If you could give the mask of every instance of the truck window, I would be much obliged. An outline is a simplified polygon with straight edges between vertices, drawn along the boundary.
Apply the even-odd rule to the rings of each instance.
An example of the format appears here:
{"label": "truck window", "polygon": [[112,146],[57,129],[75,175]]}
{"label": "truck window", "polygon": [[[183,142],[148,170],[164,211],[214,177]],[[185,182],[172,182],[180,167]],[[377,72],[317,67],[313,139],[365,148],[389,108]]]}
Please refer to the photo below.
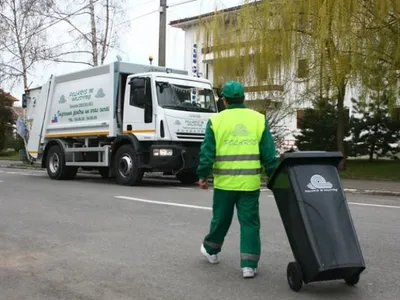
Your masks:
{"label": "truck window", "polygon": [[[141,108],[145,108],[145,106],[148,106],[152,104],[151,89],[150,81],[146,80],[143,78],[135,78],[132,83],[131,86],[130,101],[130,105],[135,106]],[[139,84],[137,83],[140,82]]]}
{"label": "truck window", "polygon": [[[197,88],[193,86],[173,84],[166,82],[160,81],[156,81],[157,93],[157,97],[159,105],[164,108],[180,110],[185,110],[203,112],[215,112],[217,111],[213,92],[211,88]],[[196,96],[195,101],[193,101],[192,94],[195,90]]]}
{"label": "truck window", "polygon": [[153,110],[151,90],[151,82],[149,78],[133,78],[130,83],[131,88],[130,97],[129,101],[131,106],[134,106],[139,108],[144,109],[144,123],[152,123],[153,119]]}

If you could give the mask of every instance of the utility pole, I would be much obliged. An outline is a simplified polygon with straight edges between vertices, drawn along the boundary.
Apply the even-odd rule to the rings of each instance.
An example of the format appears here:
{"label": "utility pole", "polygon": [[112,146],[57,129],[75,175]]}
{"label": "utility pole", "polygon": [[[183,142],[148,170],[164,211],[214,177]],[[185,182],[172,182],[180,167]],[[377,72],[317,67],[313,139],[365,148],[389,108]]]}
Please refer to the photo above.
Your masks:
{"label": "utility pole", "polygon": [[165,67],[166,61],[166,37],[167,9],[167,5],[166,0],[160,0],[160,5],[159,12],[160,10],[159,23],[159,42],[158,61],[158,65],[161,66]]}

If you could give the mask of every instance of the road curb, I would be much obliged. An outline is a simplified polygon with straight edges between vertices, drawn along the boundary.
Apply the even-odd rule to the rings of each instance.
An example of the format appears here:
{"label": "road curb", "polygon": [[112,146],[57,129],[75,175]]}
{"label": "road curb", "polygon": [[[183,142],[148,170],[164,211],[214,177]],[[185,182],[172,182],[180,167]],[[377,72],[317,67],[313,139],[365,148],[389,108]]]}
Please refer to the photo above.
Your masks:
{"label": "road curb", "polygon": [[376,190],[372,190],[356,189],[352,189],[346,188],[345,187],[344,192],[348,193],[357,194],[375,195],[380,196],[393,196],[400,197],[400,192],[394,191]]}
{"label": "road curb", "polygon": [[0,168],[18,169],[26,169],[37,170],[41,169],[41,167],[36,165],[28,165],[30,164],[22,165],[4,165],[0,163]]}
{"label": "road curb", "polygon": [[[389,196],[400,197],[400,191],[375,190],[364,189],[360,189],[344,188],[344,192],[346,193],[357,194],[374,195],[379,196]],[[23,164],[25,165],[19,164],[1,164],[1,161],[0,163],[0,168],[19,169],[38,170],[43,169],[39,166],[41,165],[33,164],[35,165]],[[157,176],[158,175],[153,176],[149,175],[151,176],[145,176],[148,178],[158,179],[163,180],[167,180],[172,178],[167,176],[163,177]],[[81,171],[78,173],[89,173],[91,172],[85,171]],[[210,183],[212,183],[212,180],[209,180]]]}

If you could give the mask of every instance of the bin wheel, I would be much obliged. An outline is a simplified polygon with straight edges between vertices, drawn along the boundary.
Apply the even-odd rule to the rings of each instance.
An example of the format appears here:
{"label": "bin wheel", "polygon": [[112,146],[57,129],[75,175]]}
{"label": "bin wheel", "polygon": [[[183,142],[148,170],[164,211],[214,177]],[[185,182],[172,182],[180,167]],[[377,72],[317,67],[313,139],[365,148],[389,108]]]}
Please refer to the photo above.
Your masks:
{"label": "bin wheel", "polygon": [[293,291],[297,292],[302,288],[303,282],[303,278],[300,264],[297,262],[290,262],[287,267],[287,280],[290,287]]}
{"label": "bin wheel", "polygon": [[355,275],[351,277],[345,279],[345,283],[350,286],[355,286],[359,281],[360,277],[359,273],[358,275]]}

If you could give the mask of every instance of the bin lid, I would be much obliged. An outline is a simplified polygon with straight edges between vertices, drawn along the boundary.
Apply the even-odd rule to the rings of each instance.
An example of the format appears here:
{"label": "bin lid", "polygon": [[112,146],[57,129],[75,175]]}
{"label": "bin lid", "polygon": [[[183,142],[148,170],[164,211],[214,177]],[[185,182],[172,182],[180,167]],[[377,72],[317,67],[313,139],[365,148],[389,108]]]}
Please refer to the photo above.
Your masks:
{"label": "bin lid", "polygon": [[275,180],[277,176],[282,170],[285,166],[290,165],[296,165],[296,162],[301,164],[309,162],[311,164],[315,164],[319,162],[326,161],[330,161],[338,164],[344,157],[340,152],[334,151],[336,152],[320,151],[298,151],[294,152],[286,152],[281,155],[281,161],[269,180],[267,186],[271,190]]}

